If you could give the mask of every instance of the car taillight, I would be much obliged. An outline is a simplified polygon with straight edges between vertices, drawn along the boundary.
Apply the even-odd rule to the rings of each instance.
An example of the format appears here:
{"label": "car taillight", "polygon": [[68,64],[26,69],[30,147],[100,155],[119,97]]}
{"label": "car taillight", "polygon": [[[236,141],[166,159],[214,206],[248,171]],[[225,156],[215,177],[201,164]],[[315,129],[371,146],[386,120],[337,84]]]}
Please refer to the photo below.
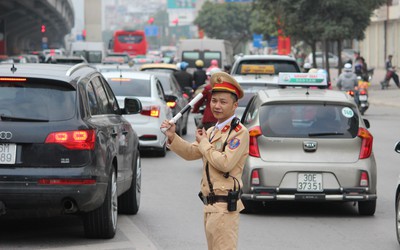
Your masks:
{"label": "car taillight", "polygon": [[359,128],[358,133],[358,138],[359,136],[362,140],[361,148],[360,150],[359,159],[364,159],[370,157],[371,153],[372,153],[373,141],[373,137],[366,128]]}
{"label": "car taillight", "polygon": [[169,106],[171,108],[175,108],[177,103],[174,101],[169,101],[168,103],[167,101],[167,106]]}
{"label": "car taillight", "polygon": [[363,187],[367,187],[369,184],[369,180],[368,173],[366,171],[362,171],[360,177],[360,186]]}
{"label": "car taillight", "polygon": [[94,130],[78,130],[74,131],[65,131],[53,132],[48,135],[45,141],[46,144],[58,144],[62,145],[68,149],[75,150],[93,150],[95,146],[96,134]]}
{"label": "car taillight", "polygon": [[257,126],[249,130],[250,139],[249,142],[249,155],[255,157],[259,158],[260,156],[258,144],[257,139],[258,136],[262,135],[261,128],[258,126]]}
{"label": "car taillight", "polygon": [[140,114],[153,117],[157,117],[158,118],[160,114],[160,107],[158,106],[144,106],[146,107],[142,107],[142,110]]}
{"label": "car taillight", "polygon": [[260,183],[259,173],[258,169],[256,169],[252,171],[251,180],[251,185],[259,185]]}

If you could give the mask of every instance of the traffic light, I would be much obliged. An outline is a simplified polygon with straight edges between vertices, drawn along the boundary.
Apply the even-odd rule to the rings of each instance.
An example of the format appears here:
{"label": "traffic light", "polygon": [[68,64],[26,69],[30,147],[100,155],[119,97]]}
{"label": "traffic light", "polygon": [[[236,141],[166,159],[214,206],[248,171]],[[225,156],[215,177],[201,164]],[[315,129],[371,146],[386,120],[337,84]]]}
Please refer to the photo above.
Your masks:
{"label": "traffic light", "polygon": [[43,23],[41,26],[41,33],[45,33],[46,31],[46,27]]}
{"label": "traffic light", "polygon": [[150,25],[154,23],[154,17],[151,17],[150,19],[149,17],[148,24],[150,24]]}

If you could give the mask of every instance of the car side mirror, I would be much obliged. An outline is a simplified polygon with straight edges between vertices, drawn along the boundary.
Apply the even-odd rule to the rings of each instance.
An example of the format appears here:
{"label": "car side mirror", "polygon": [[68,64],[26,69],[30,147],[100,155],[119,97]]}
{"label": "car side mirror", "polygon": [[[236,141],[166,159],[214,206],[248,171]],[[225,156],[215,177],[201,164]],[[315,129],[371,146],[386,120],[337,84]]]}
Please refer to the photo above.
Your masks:
{"label": "car side mirror", "polygon": [[142,105],[139,99],[135,98],[125,98],[124,102],[124,106],[123,113],[126,114],[136,114],[140,113],[142,109]]}
{"label": "car side mirror", "polygon": [[395,149],[394,147],[395,152],[400,153],[400,141],[398,141],[395,145]]}
{"label": "car side mirror", "polygon": [[176,102],[178,99],[179,98],[173,95],[165,95],[166,102]]}
{"label": "car side mirror", "polygon": [[365,125],[368,130],[370,127],[370,125],[369,120],[365,119],[363,119]]}

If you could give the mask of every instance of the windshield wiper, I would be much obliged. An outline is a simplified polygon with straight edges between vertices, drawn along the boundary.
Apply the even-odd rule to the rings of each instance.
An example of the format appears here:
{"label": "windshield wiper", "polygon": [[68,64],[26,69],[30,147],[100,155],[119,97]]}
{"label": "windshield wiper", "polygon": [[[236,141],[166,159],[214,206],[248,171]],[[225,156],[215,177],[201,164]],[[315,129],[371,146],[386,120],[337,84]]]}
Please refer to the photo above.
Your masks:
{"label": "windshield wiper", "polygon": [[20,117],[6,116],[8,115],[1,114],[0,117],[2,121],[16,121],[37,122],[49,122],[49,120],[47,119],[28,118]]}
{"label": "windshield wiper", "polygon": [[308,136],[310,137],[319,136],[323,136],[338,135],[344,135],[344,133],[336,132],[322,132],[318,133],[309,133]]}

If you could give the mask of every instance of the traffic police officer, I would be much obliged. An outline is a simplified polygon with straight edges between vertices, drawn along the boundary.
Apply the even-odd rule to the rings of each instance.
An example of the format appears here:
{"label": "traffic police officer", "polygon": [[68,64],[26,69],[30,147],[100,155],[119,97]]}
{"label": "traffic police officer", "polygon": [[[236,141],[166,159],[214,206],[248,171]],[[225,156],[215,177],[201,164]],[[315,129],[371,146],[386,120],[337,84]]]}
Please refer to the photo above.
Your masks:
{"label": "traffic police officer", "polygon": [[237,249],[239,217],[239,213],[244,207],[239,197],[240,189],[242,185],[241,179],[245,161],[248,155],[249,145],[249,132],[239,121],[235,116],[235,111],[238,105],[238,99],[243,98],[243,92],[240,86],[235,79],[225,72],[219,72],[212,75],[210,82],[212,86],[212,90],[211,109],[213,114],[218,121],[216,125],[208,129],[207,132],[204,128],[196,130],[196,141],[192,143],[185,141],[175,133],[175,124],[170,124],[168,120],[164,121],[160,128],[169,128],[166,132],[168,139],[169,148],[183,158],[187,160],[194,160],[202,158],[203,162],[203,171],[201,185],[201,191],[199,195],[204,204],[204,221],[205,231],[209,250],[230,249]]}

